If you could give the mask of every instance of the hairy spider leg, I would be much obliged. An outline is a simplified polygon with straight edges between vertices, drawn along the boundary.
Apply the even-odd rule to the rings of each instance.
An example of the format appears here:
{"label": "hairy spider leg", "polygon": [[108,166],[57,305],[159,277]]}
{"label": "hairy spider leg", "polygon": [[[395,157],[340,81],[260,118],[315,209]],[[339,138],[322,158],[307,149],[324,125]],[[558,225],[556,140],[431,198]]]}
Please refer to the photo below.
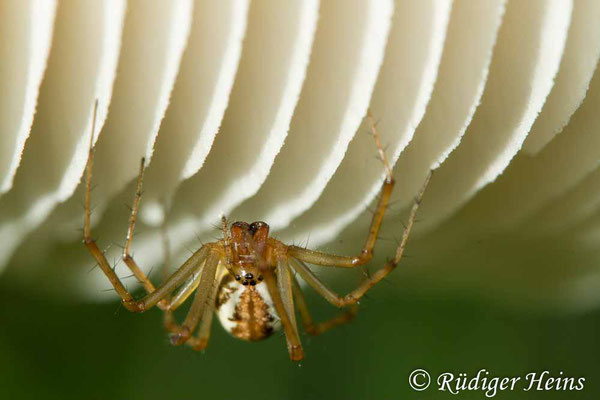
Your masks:
{"label": "hairy spider leg", "polygon": [[226,262],[224,263],[226,268],[232,276],[236,274],[234,272],[231,268],[232,262],[233,262],[233,258],[230,244],[230,240],[228,230],[228,225],[227,220],[225,215],[221,216],[222,227],[222,231],[224,246],[225,250]]}
{"label": "hairy spider leg", "polygon": [[342,256],[323,253],[321,252],[308,250],[297,246],[289,246],[289,254],[311,264],[351,268],[366,264],[372,259],[374,246],[376,242],[378,235],[395,183],[390,165],[388,161],[376,128],[376,124],[370,111],[368,111],[368,116],[370,123],[371,133],[375,141],[379,157],[384,166],[386,176],[381,189],[378,203],[372,218],[368,234],[360,255],[354,256]]}
{"label": "hairy spider leg", "polygon": [[168,301],[168,305],[164,312],[164,316],[163,323],[166,330],[172,333],[178,333],[180,328],[174,320],[173,316],[173,312],[183,304],[195,291],[199,285],[206,261],[173,293],[164,298]]}
{"label": "hairy spider leg", "polygon": [[382,186],[380,196],[377,207],[372,219],[368,235],[360,255],[356,256],[339,256],[293,246],[289,246],[290,263],[292,268],[299,273],[309,285],[331,303],[339,308],[356,303],[367,291],[391,272],[399,263],[401,259],[416,217],[417,211],[432,175],[432,170],[427,176],[424,183],[415,197],[401,241],[396,250],[394,258],[386,263],[370,277],[364,280],[353,290],[345,296],[341,297],[331,290],[314,275],[304,262],[315,265],[348,268],[352,268],[366,264],[372,259],[374,246],[380,229],[385,212],[388,206],[394,184],[391,168],[386,156],[376,128],[376,124],[370,110],[368,116],[370,122],[371,132],[375,140],[379,156],[384,166],[386,177]]}
{"label": "hairy spider leg", "polygon": [[296,246],[289,246],[288,251],[289,255],[302,260],[311,264],[322,265],[328,265],[347,268],[353,268],[368,263],[371,259],[373,254],[373,250],[385,212],[388,206],[394,184],[393,177],[387,176],[382,186],[381,192],[377,207],[372,219],[368,235],[360,255],[356,256],[340,256],[306,249]]}
{"label": "hairy spider leg", "polygon": [[125,288],[108,263],[103,253],[99,248],[91,236],[91,211],[90,207],[91,199],[91,179],[93,159],[93,141],[95,130],[98,103],[97,99],[94,104],[92,122],[92,129],[90,135],[90,141],[88,157],[86,168],[86,182],[84,206],[85,207],[84,216],[84,243],[92,255],[96,260],[101,269],[107,277],[117,293],[122,299],[124,303],[133,301],[133,297]]}
{"label": "hairy spider leg", "polygon": [[196,351],[204,350],[208,345],[212,323],[215,312],[216,302],[216,298],[218,290],[217,280],[216,280],[209,295],[206,306],[203,313],[197,335],[189,339],[186,344],[190,345]]}
{"label": "hairy spider leg", "polygon": [[[186,280],[204,261],[211,250],[209,246],[205,246],[196,252],[168,279],[156,290],[151,283],[140,269],[135,264],[127,263],[132,272],[143,285],[148,294],[140,300],[136,301],[128,290],[124,286],[115,272],[106,259],[104,253],[100,250],[92,236],[91,221],[91,187],[93,164],[93,141],[98,102],[95,100],[92,124],[86,169],[86,179],[85,186],[83,242],[121,299],[126,309],[133,312],[142,312],[157,304]],[[130,220],[125,255],[129,254],[129,249],[141,193],[143,162],[138,179],[138,188]],[[135,268],[131,269],[133,264]]]}
{"label": "hairy spider leg", "polygon": [[292,280],[294,297],[302,322],[303,327],[306,332],[311,335],[319,335],[335,327],[349,322],[354,319],[358,311],[358,305],[350,305],[345,311],[325,321],[318,323],[314,323],[308,307],[302,290],[296,278],[292,274]]}
{"label": "hairy spider leg", "polygon": [[[292,287],[291,274],[288,266],[287,257],[282,255],[277,257],[276,274],[278,290],[285,308],[286,312],[290,319],[290,323],[294,332],[299,336],[295,312],[293,293]],[[289,350],[293,344],[290,342],[290,338],[286,334],[286,339]]]}
{"label": "hairy spider leg", "polygon": [[[136,220],[142,193],[143,178],[145,166],[145,159],[142,157],[140,164],[133,205],[131,211],[128,228],[126,236],[126,240],[122,255],[122,259],[136,278],[143,286],[147,293],[152,293],[155,289],[153,284],[138,266],[131,254],[131,245],[134,234]],[[158,303],[158,307],[164,310],[167,305],[167,301],[163,299]]]}
{"label": "hairy spider leg", "polygon": [[[176,332],[176,324],[173,317],[172,311],[181,305],[196,288],[199,283],[200,275],[205,263],[198,267],[198,271],[190,276],[186,281],[175,293],[176,294],[170,293],[163,299],[168,302],[168,307],[164,310],[163,319],[163,327],[169,332]],[[160,228],[161,242],[163,249],[163,264],[161,270],[161,283],[166,281],[169,276],[169,266],[171,265],[170,250],[170,244],[167,232],[167,227],[166,218],[164,218]]]}
{"label": "hairy spider leg", "polygon": [[196,272],[173,293],[170,297],[168,306],[165,311],[165,315],[169,315],[183,304],[188,298],[197,288],[200,283],[202,272],[204,268],[205,262]]}
{"label": "hairy spider leg", "polygon": [[209,295],[213,290],[213,286],[216,285],[216,271],[220,261],[220,254],[215,251],[211,251],[205,265],[191,306],[183,323],[179,328],[179,332],[175,333],[171,335],[171,343],[175,345],[180,345],[184,343],[188,340],[198,324],[208,302]]}
{"label": "hairy spider leg", "polygon": [[[167,331],[173,334],[178,334],[182,332],[183,327],[175,322],[173,315],[173,311],[180,307],[199,286],[206,261],[205,261],[192,276],[187,279],[173,294],[168,295],[165,299],[168,303],[168,307],[164,311],[164,326]],[[189,338],[185,343],[195,350],[202,350],[206,348],[210,334],[210,329],[215,308],[216,295],[218,290],[217,279],[211,289],[212,290],[207,300],[207,304],[201,317],[200,322],[200,326],[197,336]],[[166,221],[164,221],[161,227],[161,232],[164,258],[162,272],[162,280],[165,281],[168,277],[168,267],[170,264],[170,248],[168,236],[166,228]]]}
{"label": "hairy spider leg", "polygon": [[[297,248],[295,248],[290,259],[290,263],[292,267],[311,287],[332,304],[338,307],[344,307],[355,303],[372,287],[387,276],[400,262],[416,217],[417,211],[431,177],[431,172],[430,172],[415,199],[410,212],[409,218],[403,233],[402,239],[396,250],[394,258],[387,262],[370,276],[361,282],[358,286],[343,297],[334,292],[325,285],[304,263],[305,262],[322,266],[339,267],[348,267],[340,257],[314,251]],[[355,264],[354,267],[362,264]]]}
{"label": "hairy spider leg", "polygon": [[279,316],[286,338],[289,356],[292,361],[301,361],[304,357],[304,353],[296,325],[292,321],[290,315],[280,293],[277,280],[271,268],[267,266],[262,268],[262,273],[276,311]]}

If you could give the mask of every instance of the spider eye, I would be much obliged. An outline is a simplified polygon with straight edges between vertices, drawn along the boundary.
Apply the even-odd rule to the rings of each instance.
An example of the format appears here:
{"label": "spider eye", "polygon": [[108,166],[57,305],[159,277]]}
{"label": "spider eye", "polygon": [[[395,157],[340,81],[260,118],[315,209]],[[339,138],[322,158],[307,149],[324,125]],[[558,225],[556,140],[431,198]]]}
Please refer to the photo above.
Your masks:
{"label": "spider eye", "polygon": [[241,276],[239,275],[235,275],[235,279],[239,281],[241,278]]}
{"label": "spider eye", "polygon": [[251,280],[254,278],[253,274],[251,273],[247,273],[245,276],[246,279]]}
{"label": "spider eye", "polygon": [[259,229],[263,228],[267,228],[268,231],[268,224],[262,221],[256,221],[251,224],[250,224],[249,228],[250,232],[254,235]]}
{"label": "spider eye", "polygon": [[242,283],[244,286],[248,285],[249,282],[247,280],[243,280]]}

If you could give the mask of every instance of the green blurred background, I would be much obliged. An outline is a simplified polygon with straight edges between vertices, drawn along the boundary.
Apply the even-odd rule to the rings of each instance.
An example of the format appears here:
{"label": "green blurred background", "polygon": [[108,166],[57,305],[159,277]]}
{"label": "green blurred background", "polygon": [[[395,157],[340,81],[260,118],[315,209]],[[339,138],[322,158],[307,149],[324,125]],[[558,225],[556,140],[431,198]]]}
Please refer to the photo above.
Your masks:
{"label": "green blurred background", "polygon": [[[3,399],[35,398],[40,399],[315,399],[454,399],[451,394],[436,391],[433,386],[421,393],[413,392],[408,385],[408,375],[415,368],[425,368],[433,377],[442,372],[474,374],[483,367],[496,376],[520,376],[529,372],[546,370],[587,378],[583,392],[501,392],[494,398],[545,399],[600,399],[600,311],[562,315],[509,306],[498,301],[484,300],[480,294],[466,290],[423,290],[417,286],[400,286],[392,280],[376,288],[361,304],[361,311],[355,321],[318,337],[302,336],[307,358],[299,364],[289,362],[283,336],[279,335],[261,343],[247,343],[232,339],[216,322],[208,351],[198,354],[185,347],[177,348],[170,346],[161,327],[161,314],[157,309],[141,315],[128,314],[116,301],[105,304],[84,304],[70,300],[68,296],[49,296],[4,278],[0,283],[0,322],[0,391]],[[325,318],[336,311],[315,295],[308,295],[315,316]],[[458,398],[485,399],[482,392],[463,392]]]}

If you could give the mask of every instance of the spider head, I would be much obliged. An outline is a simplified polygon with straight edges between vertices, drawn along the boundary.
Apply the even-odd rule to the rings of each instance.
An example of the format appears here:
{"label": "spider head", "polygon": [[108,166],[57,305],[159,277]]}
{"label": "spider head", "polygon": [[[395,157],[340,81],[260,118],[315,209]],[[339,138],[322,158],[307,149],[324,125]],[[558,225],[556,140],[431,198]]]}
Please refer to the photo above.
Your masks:
{"label": "spider head", "polygon": [[232,268],[235,273],[235,279],[239,281],[244,285],[254,286],[262,280],[262,276],[259,271],[260,263],[265,261],[266,256],[265,252],[267,240],[269,235],[269,226],[265,222],[257,221],[250,224],[238,221],[232,224],[230,229],[231,243]]}

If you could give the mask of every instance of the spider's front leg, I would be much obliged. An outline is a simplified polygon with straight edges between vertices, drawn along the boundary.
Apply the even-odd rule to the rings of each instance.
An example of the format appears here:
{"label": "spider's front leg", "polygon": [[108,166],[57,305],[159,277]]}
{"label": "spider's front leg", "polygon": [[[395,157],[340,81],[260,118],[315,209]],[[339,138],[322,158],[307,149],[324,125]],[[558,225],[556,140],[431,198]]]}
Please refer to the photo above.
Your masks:
{"label": "spider's front leg", "polygon": [[382,186],[378,203],[372,218],[368,234],[362,250],[360,254],[356,256],[340,256],[309,250],[295,246],[288,246],[288,254],[310,264],[351,268],[369,263],[373,255],[373,251],[384,216],[388,206],[395,182],[392,174],[392,170],[386,156],[379,136],[377,132],[375,120],[369,110],[368,117],[370,122],[371,132],[375,142],[380,160],[383,164],[385,172],[385,179]]}
{"label": "spider's front leg", "polygon": [[372,258],[373,250],[385,212],[388,206],[394,184],[391,167],[387,159],[377,132],[373,117],[369,111],[368,116],[371,123],[371,131],[386,172],[386,177],[382,187],[378,204],[372,219],[368,235],[360,256],[341,256],[305,249],[295,246],[288,246],[288,252],[292,268],[297,271],[308,284],[331,303],[339,308],[354,304],[372,287],[387,276],[400,262],[408,239],[416,218],[416,214],[432,175],[432,170],[427,176],[421,188],[415,197],[408,221],[405,227],[401,241],[396,250],[395,256],[382,267],[369,277],[361,282],[357,287],[345,296],[341,297],[331,290],[316,277],[304,262],[317,265],[334,267],[353,268],[367,263]]}
{"label": "spider's front leg", "polygon": [[107,261],[103,253],[98,247],[94,239],[92,238],[90,216],[91,218],[91,183],[93,160],[93,145],[94,131],[96,120],[98,101],[96,100],[93,111],[92,126],[92,131],[90,134],[90,143],[88,151],[88,157],[86,167],[86,172],[84,214],[84,233],[83,242],[91,254],[95,259],[100,268],[107,277],[128,310],[135,311],[134,303],[135,303],[133,296],[129,293]]}
{"label": "spider's front leg", "polygon": [[98,102],[95,101],[88,153],[85,176],[84,227],[83,242],[121,299],[126,309],[133,312],[142,312],[158,304],[162,309],[166,308],[168,304],[164,298],[187,279],[204,261],[208,256],[211,249],[205,246],[192,255],[178,270],[157,289],[154,286],[137,265],[129,253],[138,209],[141,196],[141,190],[143,178],[144,160],[142,159],[138,178],[136,194],[129,223],[127,238],[123,259],[133,274],[144,287],[148,295],[137,302],[132,295],[125,287],[107,260],[104,254],[99,248],[92,236],[91,223],[91,185],[93,165],[93,155],[94,151],[93,144],[94,131]]}
{"label": "spider's front leg", "polygon": [[[353,290],[344,296],[340,296],[325,285],[310,269],[303,261],[323,266],[338,267],[346,267],[348,266],[338,260],[343,257],[314,251],[302,249],[297,250],[292,254],[296,257],[290,258],[290,265],[311,287],[332,304],[338,307],[343,307],[354,304],[372,287],[383,279],[400,263],[409,237],[416,218],[417,211],[421,202],[427,186],[432,176],[431,171],[416,197],[411,210],[408,221],[405,227],[401,241],[396,250],[395,256],[369,277],[365,279]],[[315,258],[319,261],[314,263]]]}

